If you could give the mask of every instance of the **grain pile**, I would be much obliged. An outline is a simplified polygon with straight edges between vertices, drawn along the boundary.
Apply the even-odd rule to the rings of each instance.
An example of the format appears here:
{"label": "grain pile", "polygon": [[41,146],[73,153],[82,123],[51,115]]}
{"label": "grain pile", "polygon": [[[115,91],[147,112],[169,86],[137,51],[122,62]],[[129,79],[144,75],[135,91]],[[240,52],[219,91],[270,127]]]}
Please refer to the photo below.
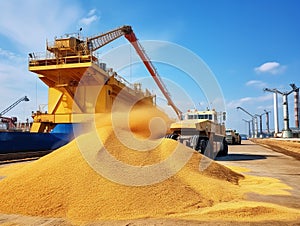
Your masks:
{"label": "grain pile", "polygon": [[254,142],[261,145],[272,149],[276,151],[293,157],[299,160],[300,160],[300,140],[298,139],[286,139],[274,138],[270,138],[268,139],[250,139]]}
{"label": "grain pile", "polygon": [[[274,205],[268,206],[251,202],[245,202],[239,207],[239,202],[243,199],[244,193],[239,184],[244,177],[240,174],[214,162],[208,165],[204,171],[199,170],[199,164],[210,161],[201,155],[170,139],[150,140],[144,138],[157,136],[165,129],[158,129],[158,134],[153,132],[151,128],[160,128],[156,123],[149,127],[150,121],[155,117],[160,116],[159,123],[167,119],[162,113],[154,109],[148,109],[146,114],[141,115],[139,110],[131,112],[129,125],[130,130],[122,128],[117,132],[122,134],[122,138],[131,137],[133,131],[135,136],[133,147],[139,140],[154,148],[147,151],[136,151],[123,144],[131,140],[120,142],[110,120],[110,115],[101,115],[95,119],[100,126],[96,131],[81,136],[67,145],[36,161],[26,165],[4,179],[0,181],[0,212],[36,216],[66,218],[77,224],[85,222],[104,220],[114,220],[148,218],[176,218],[206,220],[213,219],[237,220],[250,219],[259,212],[261,217],[257,219],[269,219],[271,215],[276,219],[296,219],[298,213],[285,209],[281,210]],[[143,186],[130,185],[130,180],[141,179],[134,176],[128,178],[128,185],[117,183],[95,171],[83,156],[82,146],[91,147],[95,145],[94,158],[102,156],[101,152],[93,142],[95,133],[109,153],[117,160],[136,167],[148,166],[166,160],[170,160],[163,170],[150,174],[151,178],[160,176],[170,169],[174,174],[165,180]],[[168,159],[177,147],[183,158],[189,155],[189,159],[182,169],[177,170],[175,166],[182,163],[178,159]],[[127,178],[129,173],[125,171],[118,174]],[[118,168],[111,175],[117,174]],[[277,216],[286,216],[281,218]]]}

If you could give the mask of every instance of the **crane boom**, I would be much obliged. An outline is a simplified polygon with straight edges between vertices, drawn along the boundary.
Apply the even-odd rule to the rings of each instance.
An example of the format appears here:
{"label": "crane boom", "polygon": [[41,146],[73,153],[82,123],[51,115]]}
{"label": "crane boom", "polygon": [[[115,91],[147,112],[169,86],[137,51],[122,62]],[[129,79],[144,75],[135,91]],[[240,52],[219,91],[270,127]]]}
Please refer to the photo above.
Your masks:
{"label": "crane boom", "polygon": [[241,107],[237,107],[237,109],[239,109],[243,111],[247,114],[251,116],[253,118],[255,118],[255,116],[250,113],[243,108]]}
{"label": "crane boom", "polygon": [[138,41],[135,35],[132,30],[132,32],[125,34],[125,38],[130,42],[135,49],[137,53],[142,60],[144,64],[156,83],[167,100],[169,105],[171,106],[177,115],[180,120],[181,118],[182,112],[179,110],[172,100],[170,95],[166,87],[160,77],[157,71],[153,65],[151,61],[143,49],[141,45]]}
{"label": "crane boom", "polygon": [[21,102],[24,101],[28,101],[30,100],[26,97],[28,96],[25,96],[21,98],[5,109],[1,112],[0,113],[0,117],[5,114]]}
{"label": "crane boom", "polygon": [[170,95],[166,87],[160,77],[157,71],[153,65],[150,59],[147,55],[143,49],[143,48],[136,37],[131,27],[132,26],[123,26],[121,27],[113,30],[103,34],[93,37],[87,39],[87,44],[86,46],[91,52],[96,50],[118,38],[124,35],[125,37],[131,44],[134,48],[141,59],[157,85],[167,100],[169,106],[170,105],[171,106],[177,115],[180,120],[181,118],[182,113],[172,100]]}
{"label": "crane boom", "polygon": [[100,48],[111,42],[124,35],[125,34],[132,32],[132,28],[129,26],[123,26],[118,28],[102,34],[93,37],[87,38],[87,47],[88,47],[90,51],[95,51]]}

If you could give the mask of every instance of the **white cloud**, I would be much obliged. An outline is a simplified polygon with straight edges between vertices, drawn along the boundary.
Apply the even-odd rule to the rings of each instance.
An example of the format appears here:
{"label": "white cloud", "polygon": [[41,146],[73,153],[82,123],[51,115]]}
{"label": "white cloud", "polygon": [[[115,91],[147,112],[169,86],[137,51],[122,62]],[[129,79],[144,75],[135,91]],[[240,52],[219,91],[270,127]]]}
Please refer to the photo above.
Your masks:
{"label": "white cloud", "polygon": [[231,102],[227,102],[227,109],[236,109],[236,107],[241,106],[250,105],[255,103],[256,104],[260,102],[264,102],[267,101],[272,100],[273,96],[273,94],[269,93],[267,94],[262,96],[254,97],[245,97],[235,100],[229,101]]}
{"label": "white cloud", "polygon": [[7,116],[18,116],[23,122],[25,118],[30,118],[31,111],[36,110],[39,104],[47,103],[47,87],[38,79],[36,75],[28,71],[27,52],[38,52],[45,51],[45,42],[47,38],[51,40],[56,35],[60,35],[69,31],[71,27],[75,27],[79,17],[81,11],[80,6],[73,4],[70,5],[68,1],[61,1],[57,0],[49,1],[35,1],[31,0],[25,1],[20,1],[12,0],[10,1],[0,1],[1,14],[0,15],[0,34],[1,38],[0,49],[0,85],[1,83],[0,96],[2,97],[0,109],[4,109],[18,99],[25,95],[29,97],[30,101],[22,104],[9,112]]}
{"label": "white cloud", "polygon": [[30,0],[26,1],[20,1],[13,0],[9,1],[0,1],[1,14],[0,15],[0,34],[4,36],[13,43],[15,48],[16,47],[23,51],[38,51],[45,49],[45,42],[47,38],[51,39],[56,35],[64,34],[74,22],[78,20],[79,17],[80,7],[75,4],[70,4],[66,1],[52,0],[54,1],[34,1]]}
{"label": "white cloud", "polygon": [[247,86],[253,86],[259,88],[267,87],[267,84],[261,81],[257,80],[251,80],[247,82],[246,85]]}
{"label": "white cloud", "polygon": [[88,26],[95,21],[97,21],[100,17],[96,15],[96,9],[93,9],[89,11],[87,15],[87,17],[85,17],[81,19],[80,19],[79,23],[84,25]]}
{"label": "white cloud", "polygon": [[274,74],[279,74],[285,71],[286,67],[287,66],[281,65],[279,65],[281,64],[277,62],[267,62],[263,64],[258,67],[255,68],[254,71],[259,74],[260,73],[270,73],[276,75]]}
{"label": "white cloud", "polygon": [[257,109],[264,111],[265,110],[273,110],[273,101],[272,103],[271,101],[272,104],[268,105],[265,105],[257,106]]}
{"label": "white cloud", "polygon": [[[257,114],[263,114],[265,109],[269,111],[270,109],[272,112],[273,94],[271,93],[267,93],[263,95],[255,97],[251,96],[245,97],[227,102],[227,116],[226,127],[228,127],[236,129],[241,133],[248,133],[248,129],[247,125],[243,120],[243,119],[247,120],[251,120],[251,117],[246,113],[241,110],[238,110],[237,107],[242,107],[252,115]],[[272,123],[272,120],[269,122]],[[272,126],[271,124],[269,125]]]}
{"label": "white cloud", "polygon": [[93,9],[89,11],[88,16],[91,16],[95,14],[96,13],[96,9]]}
{"label": "white cloud", "polygon": [[86,26],[90,25],[90,24],[98,19],[99,18],[95,15],[89,17],[83,18],[80,20],[80,24],[86,25]]}
{"label": "white cloud", "polygon": [[18,65],[18,67],[13,63],[0,59],[0,81],[1,87],[0,91],[1,101],[0,106],[0,110],[2,110],[9,106],[15,101],[20,98],[26,95],[30,100],[29,102],[23,103],[17,106],[7,113],[7,117],[13,116],[17,116],[21,121],[25,121],[26,117],[27,118],[31,119],[31,111],[37,110],[38,105],[42,103],[47,103],[47,88],[42,82],[38,80],[36,75],[32,73],[27,71],[27,64],[23,63]]}
{"label": "white cloud", "polygon": [[6,60],[16,60],[18,58],[15,53],[11,52],[7,50],[5,50],[0,47],[0,58],[2,61],[1,57],[2,58]]}

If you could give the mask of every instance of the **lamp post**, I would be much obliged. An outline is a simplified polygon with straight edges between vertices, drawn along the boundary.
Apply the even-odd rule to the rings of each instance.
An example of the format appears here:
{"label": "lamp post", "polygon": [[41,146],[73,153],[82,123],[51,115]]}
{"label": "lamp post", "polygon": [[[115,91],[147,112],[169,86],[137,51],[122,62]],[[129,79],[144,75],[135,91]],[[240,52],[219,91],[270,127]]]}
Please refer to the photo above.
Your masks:
{"label": "lamp post", "polygon": [[272,89],[264,88],[263,90],[268,92],[272,92],[273,93],[273,97],[274,113],[274,134],[275,132],[274,136],[276,137],[279,132],[279,128],[278,111],[278,90],[276,89]]}
{"label": "lamp post", "polygon": [[247,114],[251,116],[252,118],[253,135],[254,138],[257,138],[258,136],[258,132],[257,117],[254,115],[253,115],[247,111],[243,108],[241,107],[237,107],[237,109],[239,109],[243,111]]}
{"label": "lamp post", "polygon": [[252,121],[253,120],[249,120],[241,119],[244,121],[247,123],[248,123],[248,135],[250,138],[252,134],[251,133],[251,128],[250,124]]}

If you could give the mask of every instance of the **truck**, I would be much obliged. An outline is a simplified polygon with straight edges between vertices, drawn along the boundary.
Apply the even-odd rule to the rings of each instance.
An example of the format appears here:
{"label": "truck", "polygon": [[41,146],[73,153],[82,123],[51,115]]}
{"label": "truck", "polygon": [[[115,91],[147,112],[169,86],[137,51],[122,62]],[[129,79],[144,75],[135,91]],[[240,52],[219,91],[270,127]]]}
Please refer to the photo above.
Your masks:
{"label": "truck", "polygon": [[226,129],[226,139],[227,143],[233,145],[237,144],[241,144],[241,137],[239,133],[235,130],[233,129]]}
{"label": "truck", "polygon": [[[214,109],[210,110],[200,111],[193,109],[184,114],[181,120],[175,122],[170,125],[170,133],[166,137],[176,140],[193,149],[213,159],[217,156],[224,156],[228,155],[228,147],[227,142],[225,138],[225,124],[218,119],[218,112]],[[223,120],[225,120],[225,113],[223,113]]]}

